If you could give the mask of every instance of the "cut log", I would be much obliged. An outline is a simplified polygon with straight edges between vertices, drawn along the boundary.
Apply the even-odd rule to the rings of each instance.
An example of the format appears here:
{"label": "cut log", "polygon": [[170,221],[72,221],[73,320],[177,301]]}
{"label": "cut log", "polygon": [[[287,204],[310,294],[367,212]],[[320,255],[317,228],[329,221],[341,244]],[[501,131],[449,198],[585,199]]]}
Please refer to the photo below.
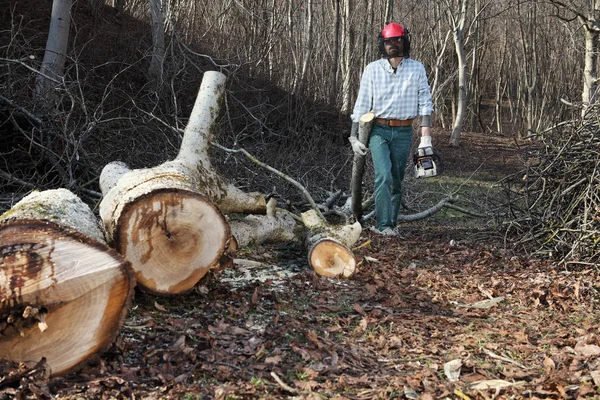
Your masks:
{"label": "cut log", "polygon": [[220,258],[228,247],[231,234],[229,226],[225,218],[215,205],[191,186],[184,176],[171,175],[167,176],[155,175],[153,170],[135,170],[124,175],[113,189],[103,198],[100,208],[100,214],[108,234],[112,240],[117,251],[130,261],[138,284],[144,290],[159,295],[169,295],[182,293],[191,289],[211,268],[216,267]]}
{"label": "cut log", "polygon": [[96,218],[88,206],[68,190],[60,189],[34,193],[26,197],[0,217],[0,357],[17,362],[40,361],[44,356],[53,375],[60,375],[76,367],[94,355],[106,349],[115,339],[120,330],[133,295],[134,279],[128,262],[106,244]]}
{"label": "cut log", "polygon": [[362,231],[361,225],[358,221],[353,224],[337,226],[328,224],[313,211],[315,210],[309,210],[301,215],[304,224],[309,230],[309,234],[305,244],[308,249],[308,258],[309,264],[315,271],[319,275],[330,277],[349,277],[355,272],[357,263],[351,248],[358,240]]}
{"label": "cut log", "polygon": [[185,131],[179,154],[175,159],[152,168],[131,170],[122,162],[109,163],[103,170],[100,179],[103,200],[100,205],[100,214],[109,240],[132,264],[139,286],[156,294],[168,295],[181,293],[190,289],[212,268],[218,265],[219,260],[230,247],[231,231],[223,213],[264,213],[266,208],[265,198],[258,193],[245,193],[223,179],[214,169],[209,158],[209,146],[225,91],[225,75],[211,71],[205,72],[191,116]]}
{"label": "cut log", "polygon": [[356,267],[356,260],[351,250],[346,246],[334,239],[330,238],[320,238],[309,246],[309,250],[308,257],[309,263],[318,275],[329,277],[340,277],[347,278],[354,274]]}
{"label": "cut log", "polygon": [[[351,184],[352,211],[357,221],[361,222],[363,216],[362,199],[362,182],[364,171],[365,160],[366,156],[354,154],[353,160]],[[371,132],[374,115],[371,111],[363,115],[362,115],[359,121],[358,140],[366,146],[368,147],[369,136]]]}
{"label": "cut log", "polygon": [[276,214],[276,200],[272,197],[267,204],[267,211],[266,215],[249,215],[239,220],[229,219],[232,235],[235,239],[237,249],[251,246],[255,246],[267,242],[292,242],[301,238],[301,231],[302,227],[298,225],[292,216],[282,212]]}

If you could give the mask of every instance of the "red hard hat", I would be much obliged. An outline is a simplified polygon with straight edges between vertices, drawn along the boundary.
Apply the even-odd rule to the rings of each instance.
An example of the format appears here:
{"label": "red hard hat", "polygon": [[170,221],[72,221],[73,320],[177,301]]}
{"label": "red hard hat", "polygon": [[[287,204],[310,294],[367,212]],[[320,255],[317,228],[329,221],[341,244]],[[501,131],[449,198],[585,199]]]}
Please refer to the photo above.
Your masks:
{"label": "red hard hat", "polygon": [[385,26],[381,33],[381,37],[385,39],[387,38],[400,37],[405,36],[406,32],[405,28],[401,25],[397,23],[389,23],[389,24]]}

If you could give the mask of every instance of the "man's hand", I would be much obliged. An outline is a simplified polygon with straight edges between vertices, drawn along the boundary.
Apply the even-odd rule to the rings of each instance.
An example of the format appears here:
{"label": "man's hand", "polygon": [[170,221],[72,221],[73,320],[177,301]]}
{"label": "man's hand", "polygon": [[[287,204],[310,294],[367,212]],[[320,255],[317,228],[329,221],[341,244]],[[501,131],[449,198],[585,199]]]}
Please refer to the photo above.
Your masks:
{"label": "man's hand", "polygon": [[350,142],[353,150],[356,155],[365,156],[367,153],[367,148],[364,144],[359,141],[357,137],[353,136],[350,136],[349,139]]}
{"label": "man's hand", "polygon": [[421,136],[420,143],[418,147],[421,148],[428,147],[432,147],[432,140],[431,136]]}
{"label": "man's hand", "polygon": [[420,142],[417,151],[419,157],[433,155],[432,139],[431,136],[421,136]]}

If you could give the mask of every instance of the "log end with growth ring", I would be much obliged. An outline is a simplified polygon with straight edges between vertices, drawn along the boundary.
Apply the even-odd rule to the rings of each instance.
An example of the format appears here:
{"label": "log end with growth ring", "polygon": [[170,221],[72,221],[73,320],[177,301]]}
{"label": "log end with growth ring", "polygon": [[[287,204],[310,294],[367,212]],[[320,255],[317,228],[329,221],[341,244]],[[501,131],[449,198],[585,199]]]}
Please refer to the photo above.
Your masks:
{"label": "log end with growth ring", "polygon": [[341,277],[346,278],[351,276],[356,271],[356,260],[352,252],[348,247],[333,239],[329,238],[325,238],[318,241],[310,248],[308,257],[309,263],[318,275],[329,277]]}
{"label": "log end with growth ring", "polygon": [[152,191],[135,199],[124,207],[115,230],[115,246],[131,263],[136,276],[137,283],[145,290],[160,295],[178,294],[189,290],[212,268],[216,267],[221,257],[228,247],[231,235],[228,222],[215,205],[202,195],[196,192],[179,189],[168,188]]}
{"label": "log end with growth ring", "polygon": [[73,369],[97,353],[104,351],[115,339],[120,330],[133,295],[134,279],[128,263],[117,252],[105,245],[77,232],[73,232],[48,221],[21,219],[5,221],[0,227],[0,358],[34,364],[45,357],[53,375],[59,375]]}

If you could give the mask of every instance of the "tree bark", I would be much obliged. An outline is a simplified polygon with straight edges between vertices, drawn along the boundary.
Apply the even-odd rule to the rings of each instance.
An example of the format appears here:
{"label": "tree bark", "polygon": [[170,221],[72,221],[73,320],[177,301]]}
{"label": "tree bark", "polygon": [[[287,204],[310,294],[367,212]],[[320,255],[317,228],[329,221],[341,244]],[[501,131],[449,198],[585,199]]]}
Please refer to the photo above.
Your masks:
{"label": "tree bark", "polygon": [[76,367],[97,353],[106,349],[116,338],[133,295],[134,280],[128,261],[106,245],[96,218],[87,205],[65,188],[34,193],[26,197],[0,217],[0,328],[0,353],[2,357],[17,362],[33,360],[38,361],[45,357],[53,375],[60,375]]}
{"label": "tree bark", "polygon": [[352,57],[354,42],[353,28],[350,20],[351,18],[351,11],[353,8],[352,0],[343,0],[342,27],[342,35],[343,39],[342,44],[342,61],[341,65],[342,73],[342,98],[341,113],[350,113],[352,105],[351,85],[352,71]]}
{"label": "tree bark", "polygon": [[340,38],[339,40],[340,22],[340,0],[333,0],[333,32],[331,36],[332,44],[332,60],[330,68],[329,91],[329,101],[334,107],[337,103],[337,93],[338,89],[337,80],[339,65],[339,46]]}
{"label": "tree bark", "polygon": [[[353,160],[351,184],[352,207],[352,211],[357,221],[361,222],[363,216],[362,203],[362,180],[364,172],[365,156],[355,154]],[[358,136],[358,140],[366,146],[368,147],[369,136],[371,132],[374,115],[371,111],[360,117]]]}
{"label": "tree bark", "polygon": [[179,153],[174,161],[165,163],[166,167],[182,168],[189,171],[189,176],[193,181],[219,208],[224,213],[250,213],[265,214],[266,201],[259,192],[245,193],[227,181],[214,170],[209,158],[209,146],[213,138],[216,120],[220,111],[225,90],[225,75],[213,71],[209,71],[204,74],[202,83],[191,115],[185,130]]}
{"label": "tree bark", "polygon": [[358,221],[351,225],[333,226],[328,224],[321,218],[317,214],[314,210],[309,210],[301,215],[303,223],[309,231],[305,244],[308,249],[308,258],[309,264],[315,271],[319,275],[329,277],[340,277],[347,278],[354,274],[357,263],[351,248],[358,240],[362,231],[361,225]]}
{"label": "tree bark", "polygon": [[247,194],[229,184],[216,173],[209,160],[208,148],[215,125],[224,92],[225,76],[216,72],[205,72],[193,111],[185,131],[179,154],[175,159],[153,168],[132,170],[120,162],[109,163],[103,170],[99,181],[103,197],[100,207],[100,213],[109,241],[113,242],[116,249],[131,262],[139,285],[144,289],[159,295],[179,294],[190,289],[212,268],[216,267],[220,259],[230,246],[231,234],[229,225],[222,213],[264,213],[266,205],[263,197],[257,193]]}
{"label": "tree bark", "polygon": [[585,41],[584,82],[582,93],[582,116],[584,116],[587,110],[596,100],[593,96],[597,93],[598,85],[598,79],[597,66],[598,62],[597,57],[598,52],[599,34],[597,24],[592,24],[584,24]]}
{"label": "tree bark", "polygon": [[35,90],[35,94],[38,99],[46,101],[52,101],[55,97],[55,93],[54,89],[60,84],[64,71],[64,67],[68,46],[70,22],[70,11],[73,0],[54,0],[52,10],[50,26],[43,60],[39,75],[36,76]]}
{"label": "tree bark", "polygon": [[159,0],[149,0],[149,5],[151,17],[152,47],[152,55],[150,65],[148,71],[148,78],[154,88],[158,89],[162,83],[163,77],[163,67],[165,56],[165,35],[164,12],[163,1]]}
{"label": "tree bark", "polygon": [[458,95],[456,100],[457,104],[456,111],[456,116],[449,144],[457,148],[460,144],[460,138],[466,117],[468,101],[468,87],[466,71],[467,66],[466,61],[466,54],[464,46],[464,40],[463,36],[466,19],[466,14],[468,6],[468,0],[460,0],[458,15],[456,18],[452,14],[452,10],[448,9],[447,12],[453,24],[453,35],[458,64]]}
{"label": "tree bark", "polygon": [[297,225],[293,217],[285,213],[276,213],[276,202],[273,197],[267,204],[267,211],[266,215],[249,215],[239,220],[230,220],[231,233],[236,243],[231,247],[236,250],[241,248],[258,245],[267,242],[292,242],[301,238],[301,231],[302,227]]}
{"label": "tree bark", "polygon": [[[214,204],[193,185],[184,174],[159,169],[129,170],[121,163],[111,163],[104,168],[101,178],[102,192],[104,196],[100,206],[100,216],[103,221],[109,239],[118,251],[130,261],[135,272],[138,284],[144,289],[158,295],[178,294],[190,289],[212,268],[217,266],[219,260],[229,245],[230,237],[230,228],[225,218]],[[119,172],[125,169],[126,173],[118,178],[116,185],[107,190],[102,183],[110,179],[105,176],[115,170]]]}

